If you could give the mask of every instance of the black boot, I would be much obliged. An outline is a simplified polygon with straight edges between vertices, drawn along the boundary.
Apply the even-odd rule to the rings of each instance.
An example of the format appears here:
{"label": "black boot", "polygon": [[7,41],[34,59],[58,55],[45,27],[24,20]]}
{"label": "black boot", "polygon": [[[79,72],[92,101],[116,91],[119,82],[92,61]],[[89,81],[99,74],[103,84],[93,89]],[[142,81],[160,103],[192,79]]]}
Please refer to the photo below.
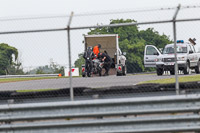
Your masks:
{"label": "black boot", "polygon": [[108,72],[105,72],[103,76],[108,76],[109,75]]}

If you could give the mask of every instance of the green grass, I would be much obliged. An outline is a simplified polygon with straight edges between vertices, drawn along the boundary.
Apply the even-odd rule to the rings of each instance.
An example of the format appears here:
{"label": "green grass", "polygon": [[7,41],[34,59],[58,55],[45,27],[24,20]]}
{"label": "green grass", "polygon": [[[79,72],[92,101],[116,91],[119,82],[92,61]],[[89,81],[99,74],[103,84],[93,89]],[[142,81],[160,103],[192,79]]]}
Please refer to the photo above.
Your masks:
{"label": "green grass", "polygon": [[140,75],[157,75],[154,73],[143,73],[145,74],[141,73],[136,74],[138,73],[134,74],[127,74],[127,76]]}
{"label": "green grass", "polygon": [[16,90],[16,92],[24,93],[29,92],[43,92],[47,91],[58,90],[56,89],[52,89],[48,88],[50,89],[37,89],[33,90],[35,89],[31,90]]}
{"label": "green grass", "polygon": [[[35,80],[50,79],[55,79],[64,78],[68,78],[70,77],[63,76],[61,77],[33,77],[19,78],[6,78],[0,79],[0,83],[14,82],[25,81]],[[82,77],[80,76],[73,76],[73,78]]]}
{"label": "green grass", "polygon": [[[27,81],[36,80],[51,79],[57,79],[64,78],[68,78],[70,77],[63,76],[61,77],[34,77],[20,78],[8,78],[0,79],[0,83],[5,83],[14,82]],[[54,89],[48,88],[50,89],[39,89],[25,90],[16,90],[16,92],[24,93],[27,92],[40,92],[49,91],[56,90],[58,89]],[[76,78],[81,76],[75,76],[72,78]]]}
{"label": "green grass", "polygon": [[[164,84],[175,83],[175,78],[170,78],[166,79],[153,80],[142,82],[138,83],[140,84],[149,83],[155,83]],[[180,77],[178,78],[179,82],[189,82],[200,81],[200,75],[194,75],[190,76]]]}
{"label": "green grass", "polygon": [[65,77],[29,77],[25,78],[8,78],[0,79],[0,83],[12,82],[25,81],[36,80],[49,79],[54,79],[63,78],[67,78]]}

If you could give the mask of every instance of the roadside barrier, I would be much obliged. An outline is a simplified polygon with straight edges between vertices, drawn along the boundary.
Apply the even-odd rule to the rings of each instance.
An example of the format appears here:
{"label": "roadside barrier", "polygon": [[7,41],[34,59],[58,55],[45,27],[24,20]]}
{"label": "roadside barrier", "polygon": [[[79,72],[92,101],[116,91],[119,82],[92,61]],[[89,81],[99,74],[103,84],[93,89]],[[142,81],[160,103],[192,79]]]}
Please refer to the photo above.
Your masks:
{"label": "roadside barrier", "polygon": [[3,78],[19,78],[32,77],[58,77],[59,76],[60,78],[61,74],[32,74],[30,75],[0,75],[0,79]]}
{"label": "roadside barrier", "polygon": [[124,98],[114,99],[94,100],[59,102],[40,103],[28,104],[16,104],[0,105],[0,122],[2,123],[0,127],[0,133],[10,132],[21,133],[47,133],[63,132],[78,133],[144,133],[179,132],[183,132],[187,131],[189,132],[200,131],[200,118],[199,114],[200,106],[200,95],[193,94],[191,95],[167,96],[158,97],[138,98]]}

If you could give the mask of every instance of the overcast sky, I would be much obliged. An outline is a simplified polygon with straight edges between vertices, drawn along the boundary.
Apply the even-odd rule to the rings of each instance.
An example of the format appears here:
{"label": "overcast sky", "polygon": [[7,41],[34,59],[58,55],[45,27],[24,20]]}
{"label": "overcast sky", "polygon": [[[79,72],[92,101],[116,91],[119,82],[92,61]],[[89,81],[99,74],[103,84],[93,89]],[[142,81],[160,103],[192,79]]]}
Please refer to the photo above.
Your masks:
{"label": "overcast sky", "polygon": [[[129,10],[158,8],[167,7],[175,7],[179,4],[184,5],[198,5],[200,4],[199,0],[97,0],[32,0],[0,0],[0,31],[7,31],[15,29],[18,30],[30,29],[34,27],[38,27],[39,29],[53,27],[53,26],[62,28],[66,25],[68,20],[66,19],[58,21],[59,20],[47,21],[40,21],[40,25],[37,21],[10,21],[2,22],[2,19],[9,18],[39,16],[64,15],[69,15],[73,11],[75,14],[100,12]],[[59,64],[67,64],[68,57],[67,56],[67,42],[66,33],[62,34],[54,33],[47,33],[43,34],[35,34],[13,35],[0,35],[0,43],[3,42],[15,47],[20,51],[21,57],[22,62],[25,67],[37,66],[44,65],[49,63],[50,59],[52,59]],[[78,58],[78,53],[83,52],[83,46],[75,46],[75,44],[80,44],[83,39],[82,34],[86,34],[86,31],[79,31],[79,33],[72,33],[72,51],[73,61]],[[91,21],[95,21],[91,24],[104,23],[107,21],[114,18],[114,14],[109,16],[103,16],[97,18],[93,17],[85,19],[73,19],[74,24],[78,26],[82,24],[89,24],[88,20]],[[178,37],[186,38],[198,35],[200,35],[200,33],[192,35],[186,32],[197,30],[198,26],[192,29],[187,26],[181,25],[176,27],[184,27],[184,31],[179,33]],[[172,37],[172,27],[169,28],[157,25],[158,26],[154,28],[162,34],[164,33]],[[146,15],[142,16],[139,14],[135,14],[134,19],[137,18],[137,20],[154,20],[155,16],[148,15],[146,11]],[[164,18],[168,19],[167,14],[169,14],[164,12],[163,16],[159,11],[159,17],[156,17],[162,20],[164,16]],[[173,15],[174,9],[169,16],[169,20]],[[147,28],[150,26],[144,26],[140,28]],[[107,18],[107,20],[101,22],[101,20]],[[190,14],[195,14],[193,10]],[[126,18],[127,18],[132,16],[127,15]],[[199,13],[195,13],[200,17]],[[182,17],[186,14],[182,13]]]}
{"label": "overcast sky", "polygon": [[194,5],[199,4],[199,0],[0,0],[0,17],[19,16],[41,15],[64,14],[68,14],[72,11],[77,12],[88,12],[99,11],[125,9],[134,9],[143,8],[143,9],[151,7],[152,8],[156,7],[177,6],[178,4],[187,5]]}

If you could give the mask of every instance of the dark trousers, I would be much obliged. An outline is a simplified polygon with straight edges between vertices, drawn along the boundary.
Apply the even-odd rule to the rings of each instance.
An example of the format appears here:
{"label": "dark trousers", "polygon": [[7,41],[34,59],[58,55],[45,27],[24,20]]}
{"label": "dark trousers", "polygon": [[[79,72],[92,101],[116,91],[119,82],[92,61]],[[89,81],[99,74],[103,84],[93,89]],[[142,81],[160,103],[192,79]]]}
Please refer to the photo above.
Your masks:
{"label": "dark trousers", "polygon": [[85,71],[87,72],[91,72],[92,70],[93,65],[91,60],[85,60]]}
{"label": "dark trousers", "polygon": [[108,74],[109,71],[111,66],[112,62],[104,62],[104,67],[102,68],[105,68],[105,74]]}

